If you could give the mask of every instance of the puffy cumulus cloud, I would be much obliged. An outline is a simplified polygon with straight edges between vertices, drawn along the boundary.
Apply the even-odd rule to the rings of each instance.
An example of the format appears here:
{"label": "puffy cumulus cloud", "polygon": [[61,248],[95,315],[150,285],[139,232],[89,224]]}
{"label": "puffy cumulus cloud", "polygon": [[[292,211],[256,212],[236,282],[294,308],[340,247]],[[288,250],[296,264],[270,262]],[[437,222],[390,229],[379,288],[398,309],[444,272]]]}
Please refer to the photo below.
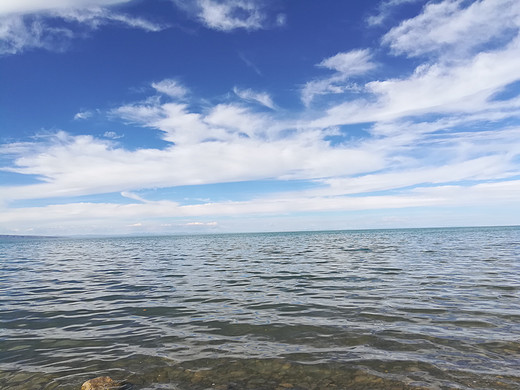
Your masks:
{"label": "puffy cumulus cloud", "polygon": [[458,57],[474,49],[481,49],[482,45],[494,40],[508,40],[517,35],[520,27],[520,3],[516,0],[485,0],[475,1],[470,3],[460,0],[448,0],[440,2],[432,2],[427,4],[422,13],[415,17],[404,21],[398,26],[390,30],[383,38],[383,43],[390,46],[395,53],[416,56],[432,52],[444,56],[448,55]]}
{"label": "puffy cumulus cloud", "polygon": [[317,66],[336,71],[333,75],[326,78],[310,81],[306,83],[302,90],[301,99],[306,106],[309,106],[316,95],[324,95],[334,93],[342,93],[349,90],[355,90],[360,88],[354,84],[349,84],[348,81],[351,77],[363,75],[376,67],[376,64],[372,60],[372,53],[367,49],[339,53],[320,62]]}
{"label": "puffy cumulus cloud", "polygon": [[61,51],[67,48],[72,38],[77,37],[77,24],[91,30],[107,24],[114,23],[132,28],[136,28],[148,31],[158,31],[166,27],[140,18],[139,18],[112,11],[107,7],[113,5],[127,3],[129,0],[84,0],[76,1],[66,0],[44,1],[37,0],[29,1],[13,1],[7,0],[0,3],[0,55],[16,54],[29,49],[43,49],[57,51]]}
{"label": "puffy cumulus cloud", "polygon": [[272,17],[268,15],[262,0],[196,0],[192,2],[187,2],[180,0],[173,0],[176,5],[196,18],[208,28],[220,31],[227,32],[239,29],[252,30],[256,30],[274,26],[281,26],[285,24],[286,18],[284,14],[278,14]]}

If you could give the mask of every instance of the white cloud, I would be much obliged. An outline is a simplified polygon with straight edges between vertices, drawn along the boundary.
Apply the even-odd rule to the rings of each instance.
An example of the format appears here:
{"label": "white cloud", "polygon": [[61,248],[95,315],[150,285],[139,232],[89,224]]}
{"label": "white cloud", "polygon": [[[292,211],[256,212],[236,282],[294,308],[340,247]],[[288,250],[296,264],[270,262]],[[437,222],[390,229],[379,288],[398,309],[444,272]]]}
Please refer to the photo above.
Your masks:
{"label": "white cloud", "polygon": [[516,0],[483,0],[473,2],[465,7],[467,2],[460,0],[447,0],[445,1],[428,3],[421,14],[414,18],[408,19],[388,32],[383,39],[383,43],[389,45],[395,53],[416,56],[433,52],[444,56],[448,55],[459,57],[469,50],[480,47],[484,44],[497,39],[508,39],[517,34],[520,27],[520,3]]}
{"label": "white cloud", "polygon": [[164,94],[173,98],[181,98],[185,97],[188,93],[188,89],[183,86],[177,81],[173,79],[165,79],[158,82],[152,83],[152,87],[158,92]]}
{"label": "white cloud", "polygon": [[84,120],[88,119],[92,117],[93,113],[92,111],[80,111],[74,115],[74,120]]}
{"label": "white cloud", "polygon": [[[307,212],[346,212],[350,211],[412,208],[423,207],[474,207],[490,205],[500,205],[500,210],[518,211],[518,197],[520,193],[520,180],[503,182],[485,183],[467,186],[454,185],[450,186],[424,187],[393,195],[367,196],[360,197],[352,196],[318,197],[276,197],[260,198],[239,202],[225,202],[183,206],[167,201],[123,205],[108,203],[80,203],[58,204],[40,207],[31,207],[6,210],[0,213],[0,225],[9,226],[13,229],[24,230],[32,228],[37,220],[39,231],[59,226],[61,234],[83,233],[84,226],[94,225],[97,232],[106,232],[121,231],[122,227],[143,227],[147,224],[167,218],[205,217],[212,216],[228,216],[275,215]],[[205,226],[218,226],[211,221]],[[195,222],[190,226],[202,226],[199,222]],[[135,224],[135,220],[143,221]]]}
{"label": "white cloud", "polygon": [[169,142],[180,144],[194,144],[211,137],[221,136],[226,133],[219,130],[211,132],[207,125],[203,122],[201,114],[190,112],[187,104],[173,103],[167,103],[160,105],[147,105],[143,106],[139,105],[127,106],[121,107],[114,112],[120,115],[124,118],[149,127],[155,128],[164,132],[163,139]]}
{"label": "white cloud", "polygon": [[[76,1],[66,0],[44,1],[37,0],[29,1],[19,1],[5,0],[0,3],[0,55],[16,54],[29,49],[42,49],[60,51],[66,49],[72,39],[76,37],[75,28],[78,23],[90,29],[95,29],[110,23],[116,23],[133,28],[138,28],[147,31],[160,31],[166,27],[146,20],[111,11],[103,6],[108,6],[129,2],[125,0],[112,1],[94,0],[84,0]],[[60,23],[56,23],[56,19],[60,19]]]}
{"label": "white cloud", "polygon": [[121,196],[144,203],[149,203],[147,200],[134,193],[123,191],[122,193],[121,191]]}
{"label": "white cloud", "polygon": [[220,31],[227,32],[242,29],[251,31],[278,26],[283,26],[286,22],[286,18],[285,14],[269,15],[263,0],[196,0],[188,2],[180,0],[172,0],[178,7],[184,10],[200,21],[204,25],[208,28]]}
{"label": "white cloud", "polygon": [[248,67],[254,71],[257,75],[262,76],[262,73],[260,69],[248,58],[242,53],[239,53],[239,57]]}
{"label": "white cloud", "polygon": [[113,139],[119,139],[124,137],[124,135],[117,134],[116,132],[110,131],[106,131],[103,135],[103,137]]}
{"label": "white cloud", "polygon": [[353,77],[363,75],[376,67],[376,65],[372,60],[372,55],[367,48],[362,50],[355,50],[348,52],[339,53],[320,62],[317,66],[336,71],[333,75],[327,78],[320,79],[307,82],[302,90],[301,98],[305,105],[308,107],[316,95],[322,95],[334,93],[342,93],[351,90],[359,89],[356,85],[348,83],[348,80]]}
{"label": "white cloud", "polygon": [[[413,207],[449,207],[494,204],[513,206],[518,199],[520,184],[514,177],[517,171],[514,161],[520,154],[520,132],[518,128],[464,132],[446,131],[467,123],[467,119],[459,118],[419,124],[401,122],[376,125],[373,132],[379,136],[361,143],[332,147],[323,140],[325,133],[312,130],[297,132],[288,138],[278,137],[266,139],[259,130],[251,130],[248,110],[242,107],[230,105],[218,105],[206,113],[192,113],[184,106],[180,111],[174,110],[167,103],[156,107],[163,110],[164,127],[189,115],[208,131],[241,132],[250,131],[248,138],[240,137],[202,142],[181,143],[164,149],[141,149],[130,151],[89,136],[71,136],[64,133],[29,143],[5,145],[0,152],[19,155],[11,171],[42,176],[43,183],[23,186],[0,187],[0,199],[5,200],[41,198],[120,192],[122,196],[138,202],[129,204],[91,203],[57,204],[44,207],[8,209],[1,213],[0,223],[20,229],[32,228],[37,220],[39,228],[67,226],[61,233],[71,234],[74,230],[86,225],[95,226],[98,232],[107,229],[106,220],[114,224],[111,228],[121,231],[140,220],[144,230],[166,218],[194,218],[230,215],[268,215],[309,212],[343,212],[359,210],[399,209]],[[267,178],[319,180],[321,188],[241,201],[208,202],[182,205],[171,200],[149,201],[132,192],[144,188],[157,188],[183,185],[254,180]],[[261,117],[265,124],[277,122],[276,118]],[[476,184],[463,186],[451,184],[469,180]],[[420,150],[421,156],[412,157],[413,150]],[[400,189],[391,196],[384,191]],[[445,161],[443,165],[437,167],[437,161]],[[142,120],[150,118],[146,113]]]}
{"label": "white cloud", "polygon": [[218,225],[218,223],[216,222],[188,222],[190,223],[186,223],[185,226],[195,226],[200,227],[198,226],[203,226],[208,227],[206,226],[214,227]]}
{"label": "white cloud", "polygon": [[131,104],[119,107],[110,112],[115,116],[131,122],[142,124],[154,123],[156,121],[160,120],[163,114],[163,111],[159,105],[158,105],[156,100],[152,99],[147,101],[135,104]]}
{"label": "white cloud", "polygon": [[278,14],[276,17],[276,25],[280,27],[285,25],[287,21],[287,16],[284,14]]}
{"label": "white cloud", "polygon": [[262,136],[267,138],[272,132],[273,122],[268,123],[263,115],[254,113],[243,106],[228,104],[218,104],[205,113],[191,112],[187,103],[172,102],[161,104],[155,100],[121,107],[113,111],[113,114],[135,123],[154,128],[164,132],[163,139],[176,144],[195,144],[208,141],[215,141],[228,142],[246,135],[250,137]]}
{"label": "white cloud", "polygon": [[492,51],[482,52],[453,64],[441,63],[425,64],[418,67],[410,77],[369,82],[365,86],[365,91],[372,94],[372,101],[361,99],[351,101],[332,107],[324,118],[313,122],[314,126],[332,126],[351,123],[392,120],[401,117],[434,113],[475,113],[489,111],[513,110],[512,115],[520,108],[517,100],[495,102],[491,101],[492,97],[507,85],[520,79],[517,69],[520,69],[520,36],[501,49]]}
{"label": "white cloud", "polygon": [[[59,133],[43,142],[39,140],[34,142],[5,145],[1,152],[16,155],[13,166],[5,170],[41,177],[42,182],[33,185],[4,187],[0,188],[0,199],[24,199],[69,196],[138,190],[144,188],[164,187],[210,183],[255,180],[268,178],[305,179],[341,174],[345,175],[380,169],[383,165],[382,157],[362,148],[339,147],[331,149],[320,132],[308,131],[287,137],[266,137],[263,126],[251,126],[252,121],[247,112],[233,106],[219,105],[206,116],[189,112],[177,105],[165,104],[163,108],[165,115],[163,119],[152,124],[165,131],[165,137],[176,144],[164,149],[140,149],[131,151],[116,147],[112,143],[87,136],[71,136],[64,133]],[[202,126],[201,132],[197,134],[196,126]]]}
{"label": "white cloud", "polygon": [[67,46],[69,41],[74,34],[70,29],[63,27],[54,27],[48,26],[42,18],[37,17],[25,18],[23,16],[15,15],[14,16],[0,17],[0,55],[16,54],[25,50],[37,48],[58,51],[64,50]]}
{"label": "white cloud", "polygon": [[271,97],[268,93],[264,92],[257,92],[250,89],[241,89],[234,87],[233,91],[236,95],[242,99],[249,101],[256,102],[268,108],[275,109],[275,105]]}
{"label": "white cloud", "polygon": [[90,8],[84,9],[70,8],[72,9],[57,10],[51,15],[61,18],[66,21],[80,23],[94,29],[110,23],[116,23],[128,27],[140,29],[151,32],[161,31],[166,27],[160,24],[154,23],[141,18],[133,17],[124,14],[113,12],[105,8]]}
{"label": "white cloud", "polygon": [[[514,170],[511,162],[520,152],[518,129],[489,132],[484,130],[458,134],[454,129],[496,115],[513,115],[518,105],[510,102],[487,103],[485,97],[516,76],[517,58],[511,45],[501,51],[481,54],[467,64],[450,69],[432,66],[415,74],[410,79],[382,81],[366,85],[381,97],[371,105],[360,100],[332,108],[326,117],[314,121],[286,122],[277,112],[259,113],[238,104],[219,104],[194,112],[187,103],[174,102],[162,103],[158,97],[118,108],[111,114],[145,127],[161,131],[164,139],[172,144],[166,148],[128,150],[90,136],[72,136],[62,132],[52,137],[31,142],[6,145],[0,151],[14,156],[13,165],[3,170],[41,177],[41,183],[25,186],[4,187],[0,189],[0,198],[6,200],[56,197],[117,192],[127,193],[146,188],[266,179],[296,179],[319,180],[333,196],[419,185],[426,182],[439,184],[459,180],[485,180],[491,178],[509,178]],[[417,123],[401,121],[376,124],[369,130],[373,137],[362,141],[346,141],[332,146],[326,138],[335,134],[328,127],[340,124],[401,117],[416,112],[429,112],[445,106],[448,112],[455,112],[453,117],[433,122]],[[480,103],[488,109],[457,116],[467,101]],[[155,87],[179,95],[176,82],[155,83]],[[343,70],[343,62],[332,56],[328,66]],[[419,147],[424,158],[412,157],[410,151]],[[512,104],[510,113],[500,112],[504,104]],[[444,161],[441,168],[417,168],[437,165],[439,161]],[[489,73],[487,64],[498,63]],[[438,160],[430,160],[435,153]]]}
{"label": "white cloud", "polygon": [[324,67],[333,70],[335,70],[347,78],[353,76],[364,74],[368,71],[373,69],[375,65],[371,60],[371,55],[370,50],[364,49],[362,50],[354,50],[354,51],[338,53],[331,57],[324,59],[318,66]]}
{"label": "white cloud", "polygon": [[0,15],[13,14],[27,14],[53,10],[77,8],[86,8],[100,6],[106,6],[130,2],[132,0],[2,0],[0,3]]}
{"label": "white cloud", "polygon": [[391,189],[399,189],[412,186],[433,184],[452,183],[463,181],[474,181],[506,179],[517,175],[515,164],[511,161],[511,157],[504,153],[495,155],[475,158],[460,162],[449,163],[442,166],[428,167],[421,166],[388,173],[371,174],[353,178],[336,178],[324,180],[323,183],[328,185],[327,188],[310,191],[308,193],[317,194],[323,196],[355,194],[384,191]]}
{"label": "white cloud", "polygon": [[202,22],[208,27],[214,29],[224,31],[229,31],[240,28],[251,30],[260,29],[262,26],[263,16],[256,2],[249,0],[229,0],[225,1],[209,0],[198,0],[198,4],[200,8],[199,17]]}
{"label": "white cloud", "polygon": [[[428,114],[443,114],[472,116],[481,120],[494,120],[518,117],[520,110],[520,102],[518,98],[500,101],[493,100],[495,95],[512,83],[520,80],[517,70],[520,66],[520,3],[514,0],[478,1],[471,3],[455,0],[428,3],[418,16],[404,21],[385,35],[382,41],[391,48],[394,54],[405,54],[409,56],[430,56],[409,76],[368,82],[361,89],[366,96],[338,104],[329,109],[326,116],[311,124],[315,126],[335,126],[352,123],[380,121],[390,121],[409,116],[413,117]],[[400,4],[401,0],[384,2],[381,9],[389,9]],[[319,91],[339,87],[323,83],[313,88]],[[508,15],[507,20],[503,18],[504,13]]]}
{"label": "white cloud", "polygon": [[381,25],[399,6],[412,3],[424,2],[428,0],[385,0],[380,3],[378,8],[377,13],[371,16],[367,19],[368,24],[373,26],[377,25]]}

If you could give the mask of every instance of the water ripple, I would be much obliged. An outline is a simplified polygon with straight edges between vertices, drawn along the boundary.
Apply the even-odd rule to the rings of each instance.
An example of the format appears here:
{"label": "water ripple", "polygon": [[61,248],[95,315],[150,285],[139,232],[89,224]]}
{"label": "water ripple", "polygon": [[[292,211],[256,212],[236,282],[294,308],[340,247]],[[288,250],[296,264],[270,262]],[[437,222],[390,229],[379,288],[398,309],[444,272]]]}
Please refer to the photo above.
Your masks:
{"label": "water ripple", "polygon": [[512,389],[520,388],[520,228],[492,228],[488,229],[445,229],[357,232],[338,232],[100,239],[10,240],[0,242],[0,388],[23,388],[77,389],[86,376],[108,375],[133,381],[137,389],[168,388],[295,388],[403,389],[407,388]]}

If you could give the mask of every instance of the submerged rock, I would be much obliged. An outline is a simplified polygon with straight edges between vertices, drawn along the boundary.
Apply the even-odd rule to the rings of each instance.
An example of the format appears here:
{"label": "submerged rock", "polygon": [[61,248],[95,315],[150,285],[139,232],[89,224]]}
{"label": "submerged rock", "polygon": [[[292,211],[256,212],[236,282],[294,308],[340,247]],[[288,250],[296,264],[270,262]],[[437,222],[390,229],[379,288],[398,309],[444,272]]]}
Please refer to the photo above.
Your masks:
{"label": "submerged rock", "polygon": [[123,388],[122,384],[113,380],[113,379],[107,376],[101,376],[103,377],[98,377],[87,381],[82,385],[81,390],[119,390]]}

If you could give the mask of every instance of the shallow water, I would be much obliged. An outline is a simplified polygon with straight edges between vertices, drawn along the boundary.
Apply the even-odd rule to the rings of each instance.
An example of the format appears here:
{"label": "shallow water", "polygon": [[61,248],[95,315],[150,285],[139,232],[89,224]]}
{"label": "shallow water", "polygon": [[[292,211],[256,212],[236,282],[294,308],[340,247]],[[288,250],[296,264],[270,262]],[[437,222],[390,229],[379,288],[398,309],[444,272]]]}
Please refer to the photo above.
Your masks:
{"label": "shallow water", "polygon": [[135,389],[520,389],[520,228],[469,228],[191,236],[87,239],[0,239],[0,389],[79,389],[84,380],[105,374],[128,382]]}

